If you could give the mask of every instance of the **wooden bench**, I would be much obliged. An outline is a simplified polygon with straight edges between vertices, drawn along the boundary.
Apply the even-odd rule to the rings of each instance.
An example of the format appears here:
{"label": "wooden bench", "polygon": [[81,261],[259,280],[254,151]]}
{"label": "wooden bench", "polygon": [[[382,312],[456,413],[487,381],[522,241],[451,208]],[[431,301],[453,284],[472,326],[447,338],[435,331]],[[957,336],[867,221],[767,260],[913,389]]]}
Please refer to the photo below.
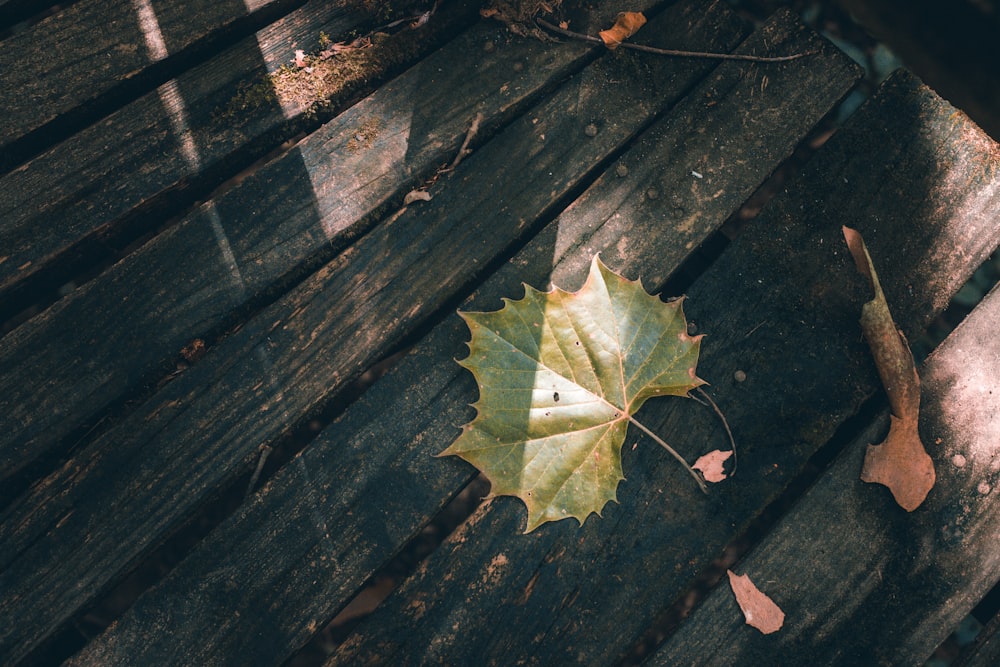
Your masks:
{"label": "wooden bench", "polygon": [[[914,664],[922,662],[1000,579],[1000,386],[999,295],[993,291],[923,365],[923,432],[939,476],[926,505],[907,515],[883,488],[859,482],[860,456],[886,429],[885,399],[857,321],[867,294],[840,236],[845,223],[863,231],[899,326],[914,341],[1000,243],[1000,148],[908,72],[898,71],[824,143],[831,115],[860,77],[859,67],[783,10],[755,29],[719,1],[607,3],[568,15],[573,28],[593,35],[621,10],[646,9],[652,19],[635,40],[665,47],[772,55],[817,52],[788,63],[713,62],[513,37],[470,2],[446,1],[419,27],[380,28],[371,46],[294,65],[296,49],[314,55],[378,26],[329,2],[202,3],[83,0],[1,35],[0,170],[0,305],[6,326],[0,349],[0,658],[2,664],[623,664]],[[529,286],[577,289],[597,252],[610,266],[654,292],[687,293],[687,316],[705,337],[699,369],[741,445],[739,473],[704,497],[664,451],[631,431],[624,449],[626,480],[600,518],[552,523],[524,535],[524,505],[508,496],[487,500],[319,659],[304,649],[466,489],[477,489],[477,471],[457,458],[436,458],[474,414],[476,383],[453,359],[463,356],[469,332],[454,310],[494,310]],[[673,617],[723,553],[741,543],[746,554],[733,568],[748,573],[788,614],[784,629],[767,637],[745,626],[727,586],[714,583],[683,623]],[[643,408],[644,418],[691,459],[726,442],[714,415],[686,401],[658,399]],[[743,221],[746,202],[779,169],[785,184],[754,220]],[[45,52],[32,76],[12,64]],[[405,195],[420,187],[433,198],[403,206]],[[473,152],[445,172],[468,138]],[[328,70],[337,86],[318,86]]]}

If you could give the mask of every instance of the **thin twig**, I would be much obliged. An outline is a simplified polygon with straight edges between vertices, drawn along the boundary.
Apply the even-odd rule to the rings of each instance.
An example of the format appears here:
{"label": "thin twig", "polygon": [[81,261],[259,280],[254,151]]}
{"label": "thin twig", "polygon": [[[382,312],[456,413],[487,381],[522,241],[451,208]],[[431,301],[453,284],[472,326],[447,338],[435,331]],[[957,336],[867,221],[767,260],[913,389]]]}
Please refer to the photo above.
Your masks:
{"label": "thin twig", "polygon": [[263,468],[272,450],[271,446],[264,445],[261,449],[257,465],[247,486],[244,496],[244,502],[251,496],[263,470]]}
{"label": "thin twig", "polygon": [[375,28],[370,31],[369,36],[373,35],[377,32],[381,32],[388,29],[394,28],[403,23],[410,22],[414,22],[416,28],[424,24],[437,10],[441,0],[436,0],[432,7],[425,12],[418,14],[400,18]]}
{"label": "thin twig", "polygon": [[[763,63],[770,63],[787,62],[811,55],[815,55],[818,51],[809,51],[787,56],[757,56],[745,54],[733,54],[665,49],[627,42],[622,42],[619,46],[649,53],[675,57],[745,61]],[[561,28],[537,17],[536,22],[545,29],[563,36],[592,43],[604,45],[604,41],[599,38]]]}
{"label": "thin twig", "polygon": [[709,395],[699,386],[697,390],[714,411],[721,421],[724,427],[731,444],[731,449],[733,453],[733,465],[728,477],[735,475],[737,467],[737,453],[735,440],[727,420],[723,413]]}
{"label": "thin twig", "polygon": [[403,205],[407,206],[417,201],[429,201],[431,196],[428,190],[433,187],[441,176],[455,170],[462,160],[472,152],[468,147],[478,131],[483,118],[483,113],[477,113],[470,125],[463,142],[458,152],[450,165],[441,167],[422,185],[409,192],[404,198]]}
{"label": "thin twig", "polygon": [[451,171],[455,169],[464,158],[472,152],[467,148],[479,130],[479,126],[483,119],[483,115],[481,112],[476,115],[471,124],[459,151],[453,161],[445,171]]}
{"label": "thin twig", "polygon": [[653,432],[629,415],[629,421],[634,424],[655,441],[663,447],[676,459],[681,463],[685,470],[694,478],[702,492],[707,495],[708,491],[704,482],[698,473],[687,463],[685,459],[663,440]]}

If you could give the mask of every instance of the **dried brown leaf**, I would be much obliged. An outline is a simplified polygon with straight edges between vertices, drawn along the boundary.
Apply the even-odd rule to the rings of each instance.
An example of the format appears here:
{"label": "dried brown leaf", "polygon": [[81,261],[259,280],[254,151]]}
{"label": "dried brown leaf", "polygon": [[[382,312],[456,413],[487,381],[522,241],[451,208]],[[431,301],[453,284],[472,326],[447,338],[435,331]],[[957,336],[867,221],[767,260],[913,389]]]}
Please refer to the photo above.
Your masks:
{"label": "dried brown leaf", "polygon": [[605,44],[607,48],[612,50],[618,47],[623,41],[636,33],[647,21],[644,15],[640,12],[624,12],[619,14],[613,27],[607,30],[600,31],[599,35]]}
{"label": "dried brown leaf", "polygon": [[758,589],[750,579],[748,575],[735,575],[731,570],[727,570],[730,585],[747,624],[757,629],[764,634],[770,634],[780,629],[783,625],[785,614],[772,599]]}
{"label": "dried brown leaf", "polygon": [[717,483],[725,480],[728,476],[724,469],[724,464],[733,454],[732,450],[727,451],[715,450],[700,457],[692,466],[692,468],[701,472],[706,482]]}
{"label": "dried brown leaf", "polygon": [[408,206],[418,201],[429,201],[432,199],[432,195],[428,191],[416,189],[411,191],[405,195],[403,203],[404,206]]}
{"label": "dried brown leaf", "polygon": [[907,511],[913,511],[923,502],[935,482],[935,472],[933,463],[920,439],[918,430],[920,391],[920,384],[912,354],[904,336],[893,320],[871,259],[861,235],[855,230],[845,227],[843,231],[846,241],[859,272],[865,277],[874,293],[874,298],[862,306],[861,326],[874,358],[877,369],[888,396],[891,412],[890,430],[886,440],[881,445],[869,445],[860,477],[865,482],[883,484],[889,488],[898,504]]}

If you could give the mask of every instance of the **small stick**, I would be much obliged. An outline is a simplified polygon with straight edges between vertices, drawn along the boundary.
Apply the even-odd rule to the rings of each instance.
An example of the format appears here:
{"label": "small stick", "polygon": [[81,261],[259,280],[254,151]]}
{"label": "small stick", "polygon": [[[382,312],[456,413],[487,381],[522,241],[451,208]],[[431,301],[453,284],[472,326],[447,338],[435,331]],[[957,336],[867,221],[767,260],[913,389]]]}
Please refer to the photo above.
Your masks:
{"label": "small stick", "polygon": [[252,494],[261,474],[266,461],[272,450],[271,446],[265,445],[261,449],[259,459],[256,467],[247,486],[244,496],[244,501],[246,501]]}
{"label": "small stick", "polygon": [[413,15],[398,19],[372,29],[368,35],[371,36],[378,32],[393,28],[405,22],[416,22],[416,27],[424,24],[434,15],[438,8],[441,0],[436,0],[433,6],[427,11],[421,14]]}
{"label": "small stick", "polygon": [[708,491],[704,482],[697,472],[691,468],[684,458],[679,455],[675,450],[653,432],[629,415],[629,421],[634,424],[655,441],[663,447],[676,459],[681,463],[685,470],[694,478],[702,492],[707,495]]}
{"label": "small stick", "polygon": [[724,427],[731,444],[731,449],[733,453],[733,465],[729,475],[731,478],[735,474],[737,467],[737,453],[735,440],[727,420],[722,412],[708,394],[700,386],[696,389],[714,411],[721,421]]}
{"label": "small stick", "polygon": [[403,202],[404,207],[416,201],[428,201],[432,198],[428,191],[437,181],[441,175],[454,171],[461,161],[472,152],[468,147],[472,140],[479,130],[479,126],[483,119],[483,115],[480,111],[474,118],[459,150],[451,164],[447,166],[442,166],[434,173],[432,177],[406,195]]}
{"label": "small stick", "polygon": [[[815,55],[818,51],[810,51],[787,56],[757,56],[745,54],[732,54],[665,49],[627,42],[622,42],[619,46],[649,53],[677,57],[745,61],[763,63],[787,62],[811,55]],[[538,18],[536,20],[539,25],[549,31],[568,37],[592,43],[604,45],[604,41],[599,38],[561,28],[542,19]]]}
{"label": "small stick", "polygon": [[445,171],[453,171],[458,165],[470,152],[467,148],[478,131],[479,126],[483,119],[483,115],[480,111],[475,117],[472,122],[459,151],[451,164]]}

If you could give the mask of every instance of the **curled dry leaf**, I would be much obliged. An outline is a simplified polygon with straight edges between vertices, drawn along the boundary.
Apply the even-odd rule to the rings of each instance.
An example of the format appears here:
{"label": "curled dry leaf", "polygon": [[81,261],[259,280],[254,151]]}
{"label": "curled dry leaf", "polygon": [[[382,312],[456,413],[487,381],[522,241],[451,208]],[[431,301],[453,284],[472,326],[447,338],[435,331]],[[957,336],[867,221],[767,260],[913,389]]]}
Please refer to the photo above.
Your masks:
{"label": "curled dry leaf", "polygon": [[403,201],[404,206],[408,206],[417,201],[429,201],[432,199],[432,195],[428,192],[424,190],[413,190],[406,194]]}
{"label": "curled dry leaf", "polygon": [[626,39],[633,35],[645,24],[647,20],[641,12],[624,12],[619,14],[613,27],[607,30],[601,31],[599,34],[607,48],[612,50],[616,48]]}
{"label": "curled dry leaf", "polygon": [[732,450],[727,451],[715,450],[700,457],[692,466],[693,469],[700,471],[706,482],[715,483],[723,481],[728,477],[724,469],[724,464],[733,454]]}
{"label": "curled dry leaf", "polygon": [[430,19],[433,13],[433,9],[423,13],[410,23],[410,28],[415,29],[420,27],[426,24]]}
{"label": "curled dry leaf", "polygon": [[889,435],[882,444],[868,447],[861,475],[862,481],[883,484],[889,488],[898,504],[907,511],[913,511],[923,502],[935,482],[934,466],[921,441],[918,432],[920,385],[913,358],[905,338],[894,323],[869,254],[862,237],[856,230],[844,227],[842,231],[859,272],[866,278],[875,296],[862,306],[861,327],[872,352],[879,374],[888,396],[891,410]]}
{"label": "curled dry leaf", "polygon": [[735,575],[731,570],[727,570],[730,585],[747,624],[757,629],[764,634],[770,634],[780,629],[783,625],[785,615],[775,602],[757,588],[747,575]]}

